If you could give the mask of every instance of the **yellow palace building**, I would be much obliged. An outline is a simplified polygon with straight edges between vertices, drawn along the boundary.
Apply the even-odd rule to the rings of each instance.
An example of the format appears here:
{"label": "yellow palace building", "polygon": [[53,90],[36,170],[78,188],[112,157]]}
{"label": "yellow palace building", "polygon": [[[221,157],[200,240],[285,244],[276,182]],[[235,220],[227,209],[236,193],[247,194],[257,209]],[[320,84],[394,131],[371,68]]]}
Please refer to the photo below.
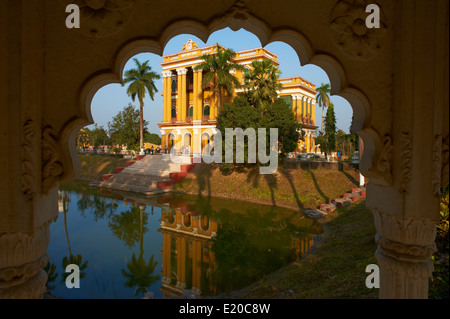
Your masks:
{"label": "yellow palace building", "polygon": [[[163,152],[166,147],[170,150],[174,147],[180,152],[193,154],[201,153],[203,147],[208,144],[216,127],[218,114],[217,101],[213,90],[208,85],[202,90],[203,71],[195,71],[194,67],[204,62],[199,56],[210,54],[217,54],[217,46],[213,45],[200,48],[190,39],[183,47],[181,52],[164,56],[161,64],[163,68],[162,74],[163,78],[163,120],[159,125],[161,132],[161,145]],[[313,134],[316,129],[315,122],[315,97],[317,93],[314,84],[298,76],[289,78],[282,78],[278,80],[282,85],[282,89],[278,93],[279,97],[283,98],[291,107],[298,122],[302,123],[305,134],[304,141],[299,141],[298,151],[305,152],[315,152],[315,143]],[[234,74],[243,86],[245,83],[245,75],[250,69],[251,62],[255,60],[269,59],[278,67],[277,56],[264,48],[256,48],[237,52],[233,62],[241,64],[245,67],[245,71],[235,70]],[[243,88],[235,89],[235,94],[243,90]],[[224,104],[230,98],[224,97]]]}

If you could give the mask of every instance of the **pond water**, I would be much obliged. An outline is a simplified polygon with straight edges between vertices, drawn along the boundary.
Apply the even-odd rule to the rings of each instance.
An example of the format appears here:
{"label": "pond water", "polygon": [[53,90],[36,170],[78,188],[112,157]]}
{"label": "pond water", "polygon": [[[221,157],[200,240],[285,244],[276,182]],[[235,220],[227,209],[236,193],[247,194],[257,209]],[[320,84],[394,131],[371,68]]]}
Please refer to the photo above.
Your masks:
{"label": "pond water", "polygon": [[[300,258],[318,239],[322,231],[321,224],[293,210],[238,201],[172,194],[148,197],[132,193],[113,193],[103,190],[87,190],[79,191],[61,190],[59,194],[59,218],[50,226],[51,238],[48,249],[50,262],[46,269],[49,275],[47,288],[53,295],[70,299],[116,298],[120,299],[141,298],[149,291],[156,298],[175,297],[187,292],[201,297],[214,295],[222,292],[241,288],[256,281],[264,275]],[[66,288],[66,277],[71,274],[65,272],[67,264],[78,264],[80,271],[80,288]]]}

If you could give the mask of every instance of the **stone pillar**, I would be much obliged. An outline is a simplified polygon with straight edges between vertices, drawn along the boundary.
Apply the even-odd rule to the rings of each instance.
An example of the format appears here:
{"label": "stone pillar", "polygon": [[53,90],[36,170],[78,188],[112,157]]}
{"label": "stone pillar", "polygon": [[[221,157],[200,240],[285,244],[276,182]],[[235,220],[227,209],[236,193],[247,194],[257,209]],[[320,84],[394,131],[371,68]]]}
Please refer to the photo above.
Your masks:
{"label": "stone pillar", "polygon": [[167,233],[163,231],[162,238],[163,236],[163,247],[162,252],[163,256],[162,261],[162,271],[163,277],[170,277],[170,235]]}
{"label": "stone pillar", "polygon": [[178,122],[183,121],[185,121],[186,115],[186,77],[187,69],[185,68],[180,68],[176,70],[177,72],[177,120]]}
{"label": "stone pillar", "polygon": [[[396,66],[393,76],[391,116],[389,126],[393,129],[379,138],[380,148],[374,159],[368,178],[366,204],[373,212],[376,229],[376,241],[378,245],[376,256],[380,271],[380,298],[415,299],[428,297],[428,282],[433,270],[433,264],[430,257],[435,249],[436,223],[439,219],[440,188],[448,185],[449,115],[448,82],[448,28],[438,28],[437,24],[443,26],[448,19],[448,1],[401,1],[396,8],[395,57],[393,62]],[[363,160],[371,150],[365,138]]]}
{"label": "stone pillar", "polygon": [[193,240],[192,243],[192,257],[193,255],[192,262],[192,292],[196,294],[200,294],[201,292],[201,270],[202,252],[202,248],[201,241],[199,240]]}
{"label": "stone pillar", "polygon": [[180,118],[182,122],[186,121],[187,111],[188,98],[187,95],[187,70],[185,67],[184,70],[182,72],[181,80],[182,84],[181,89],[182,94],[181,111],[181,116]]}
{"label": "stone pillar", "polygon": [[198,88],[198,75],[200,72],[194,70],[193,75],[193,120],[195,121],[202,120],[199,117],[198,106],[199,108],[198,97],[199,93]]}
{"label": "stone pillar", "polygon": [[184,289],[186,285],[185,282],[185,266],[186,268],[184,255],[185,251],[185,241],[184,237],[180,236],[176,238],[177,259],[177,280],[176,287],[180,289]]}
{"label": "stone pillar", "polygon": [[297,96],[295,95],[291,95],[292,103],[292,110],[295,120],[298,121],[297,110]]}
{"label": "stone pillar", "polygon": [[211,91],[209,97],[210,101],[210,105],[209,103],[211,109],[210,110],[210,120],[216,120],[218,115],[217,103],[215,99],[214,98],[214,93],[212,92]]}
{"label": "stone pillar", "polygon": [[308,99],[309,103],[308,104],[308,124],[312,124],[312,99]]}
{"label": "stone pillar", "polygon": [[171,87],[172,71],[164,71],[162,72],[163,78],[163,122],[170,122],[171,120],[171,103],[172,92]]}
{"label": "stone pillar", "polygon": [[197,77],[197,94],[194,94],[194,98],[198,99],[197,100],[197,106],[198,116],[197,116],[199,120],[202,120],[203,110],[203,95],[202,82],[203,80],[201,71],[199,71]]}
{"label": "stone pillar", "polygon": [[60,132],[54,129],[54,122],[45,112],[45,82],[43,72],[45,68],[44,43],[45,5],[37,2],[23,3],[19,1],[5,1],[0,12],[0,28],[3,32],[0,36],[0,93],[1,116],[0,121],[0,148],[3,154],[0,158],[0,299],[41,298],[46,290],[47,273],[42,269],[50,261],[46,250],[50,239],[49,224],[58,217],[58,194],[57,189],[59,181],[66,177],[63,157],[69,155],[61,151]]}
{"label": "stone pillar", "polygon": [[304,106],[304,101],[305,97],[303,95],[301,98],[301,109],[300,122],[303,123],[304,123],[304,113],[305,115]]}
{"label": "stone pillar", "polygon": [[311,102],[311,124],[314,125],[315,125],[315,102],[314,98]]}
{"label": "stone pillar", "polygon": [[306,144],[306,152],[309,153],[310,151],[310,134],[309,130],[306,134],[305,140]]}

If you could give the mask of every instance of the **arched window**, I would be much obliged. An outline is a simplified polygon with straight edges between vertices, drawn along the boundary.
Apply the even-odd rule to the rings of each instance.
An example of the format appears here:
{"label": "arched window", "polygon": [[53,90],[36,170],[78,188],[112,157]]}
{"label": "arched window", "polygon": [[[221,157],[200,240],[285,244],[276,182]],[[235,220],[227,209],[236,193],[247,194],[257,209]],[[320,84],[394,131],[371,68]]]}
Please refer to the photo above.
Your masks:
{"label": "arched window", "polygon": [[177,91],[177,81],[175,77],[173,77],[172,80],[172,93],[178,92]]}
{"label": "arched window", "polygon": [[205,105],[203,109],[203,115],[205,116],[209,116],[210,114],[210,107],[209,105]]}
{"label": "arched window", "polygon": [[190,106],[188,112],[188,116],[191,117],[193,116],[193,108],[194,107]]}
{"label": "arched window", "polygon": [[175,118],[176,118],[176,106],[172,106],[171,111],[171,115],[172,119]]}
{"label": "arched window", "polygon": [[249,69],[246,68],[244,71],[244,83],[247,83],[245,84],[249,83],[249,78],[248,80],[249,73]]}

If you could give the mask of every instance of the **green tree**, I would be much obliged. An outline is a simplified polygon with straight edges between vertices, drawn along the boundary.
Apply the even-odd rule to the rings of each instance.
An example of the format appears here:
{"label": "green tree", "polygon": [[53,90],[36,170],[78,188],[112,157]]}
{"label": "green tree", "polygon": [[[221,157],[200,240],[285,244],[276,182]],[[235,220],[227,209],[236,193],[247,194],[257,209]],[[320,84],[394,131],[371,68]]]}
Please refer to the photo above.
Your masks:
{"label": "green tree", "polygon": [[147,91],[153,101],[154,99],[155,92],[159,92],[158,91],[153,81],[160,79],[160,75],[152,71],[151,67],[148,65],[149,61],[145,61],[142,65],[135,57],[134,60],[137,68],[128,70],[125,73],[125,77],[123,81],[122,86],[128,83],[130,83],[127,89],[127,94],[131,97],[134,102],[137,95],[140,105],[139,117],[140,119],[140,131],[139,146],[142,150],[144,143],[144,121],[143,116],[144,98]]}
{"label": "green tree", "polygon": [[[293,112],[287,103],[283,99],[278,99],[272,103],[268,103],[264,110],[261,118],[259,127],[267,128],[267,134],[269,134],[269,128],[278,128],[278,137],[279,149],[281,152],[281,156],[284,157],[286,153],[292,152],[296,149],[299,140],[303,134],[302,125],[296,121]],[[268,143],[269,139],[267,136],[266,140]]]}
{"label": "green tree", "polygon": [[[108,123],[109,127],[109,132],[111,137],[112,143],[116,144],[127,145],[131,148],[135,148],[139,145],[140,137],[140,112],[131,104],[131,103],[121,111],[113,118],[112,122]],[[144,128],[144,134],[147,130],[146,129],[148,122],[144,120],[143,122]]]}
{"label": "green tree", "polygon": [[217,98],[217,107],[220,111],[222,107],[223,91],[227,92],[228,96],[231,97],[235,88],[239,88],[240,84],[238,79],[234,75],[229,72],[232,70],[244,70],[243,66],[237,63],[233,63],[236,54],[232,49],[223,49],[217,42],[217,54],[209,54],[201,55],[200,57],[204,62],[194,67],[195,71],[202,70],[204,75],[203,78],[202,87],[204,90],[209,83]]}
{"label": "green tree", "polygon": [[332,103],[330,103],[327,110],[325,121],[325,126],[326,146],[326,150],[330,152],[336,151],[336,120],[334,111],[334,107]]}
{"label": "green tree", "polygon": [[[223,136],[225,136],[225,128],[241,128],[244,130],[251,128],[255,129],[255,133],[258,134],[258,128],[266,128],[266,142],[268,148],[269,140],[270,128],[278,128],[278,143],[282,156],[289,152],[294,151],[301,136],[302,127],[295,119],[291,109],[284,100],[278,99],[271,103],[266,103],[264,108],[255,108],[245,94],[238,94],[232,103],[226,103],[222,111],[219,115],[217,121],[217,126]],[[244,155],[245,162],[247,160],[247,151]],[[245,142],[245,149],[247,149],[248,139]],[[226,147],[222,147],[223,152]]]}
{"label": "green tree", "polygon": [[98,127],[98,126],[99,125],[95,124],[93,129],[91,130],[87,128],[85,128],[88,139],[93,146],[105,145],[109,145],[111,142],[111,140],[108,134],[108,133],[103,126]]}
{"label": "green tree", "polygon": [[324,129],[324,108],[329,106],[330,102],[330,98],[328,94],[330,93],[330,84],[326,84],[322,83],[320,84],[322,85],[315,90],[319,93],[316,96],[316,100],[319,105],[319,107],[322,107],[322,116],[321,129],[322,133],[324,132],[323,127]]}
{"label": "green tree", "polygon": [[251,66],[252,68],[246,77],[246,88],[252,101],[252,104],[256,106],[272,102],[277,99],[278,95],[277,90],[281,90],[282,84],[277,81],[281,72],[269,59],[252,61]]}
{"label": "green tree", "polygon": [[158,134],[146,132],[144,135],[144,141],[150,143],[157,144],[155,145],[160,145],[161,143],[161,138]]}

